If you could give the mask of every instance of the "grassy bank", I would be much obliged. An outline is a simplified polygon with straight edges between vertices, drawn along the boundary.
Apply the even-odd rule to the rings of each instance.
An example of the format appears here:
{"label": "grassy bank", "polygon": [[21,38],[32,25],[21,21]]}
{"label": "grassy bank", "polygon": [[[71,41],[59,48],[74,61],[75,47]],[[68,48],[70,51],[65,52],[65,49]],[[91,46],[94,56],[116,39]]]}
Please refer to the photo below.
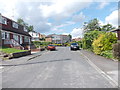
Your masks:
{"label": "grassy bank", "polygon": [[0,48],[0,51],[6,53],[10,54],[11,53],[15,53],[20,52],[27,51],[29,50],[21,50],[13,48],[2,47],[4,48]]}

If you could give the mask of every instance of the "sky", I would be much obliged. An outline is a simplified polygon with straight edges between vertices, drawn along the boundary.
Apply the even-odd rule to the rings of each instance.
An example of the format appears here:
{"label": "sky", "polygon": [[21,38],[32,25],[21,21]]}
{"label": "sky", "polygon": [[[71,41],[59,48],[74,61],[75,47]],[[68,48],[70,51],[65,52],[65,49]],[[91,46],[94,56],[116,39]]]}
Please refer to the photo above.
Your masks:
{"label": "sky", "polygon": [[83,23],[93,19],[96,18],[98,19],[100,24],[103,25],[109,23],[116,27],[118,26],[118,1],[114,0],[110,1],[106,0],[106,1],[98,1],[88,0],[90,1],[83,0],[85,1],[77,0],[1,0],[0,3],[0,12],[2,15],[7,17],[15,21],[17,21],[18,18],[21,18],[30,25],[32,25],[34,26],[34,30],[37,32],[48,35],[51,34],[71,34],[73,38],[83,37]]}

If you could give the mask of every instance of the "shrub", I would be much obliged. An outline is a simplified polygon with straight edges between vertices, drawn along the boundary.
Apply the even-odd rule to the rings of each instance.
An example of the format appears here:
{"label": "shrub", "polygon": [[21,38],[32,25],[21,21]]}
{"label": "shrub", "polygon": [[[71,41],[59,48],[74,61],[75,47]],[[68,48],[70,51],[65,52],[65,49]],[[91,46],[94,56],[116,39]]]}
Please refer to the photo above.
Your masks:
{"label": "shrub", "polygon": [[113,58],[113,55],[112,50],[107,50],[109,51],[103,51],[100,55],[105,57],[108,58]]}
{"label": "shrub", "polygon": [[112,45],[117,42],[117,38],[116,38],[115,34],[114,34],[110,32],[111,33],[100,34],[98,38],[94,40],[92,45],[93,47],[93,52],[96,54],[100,55],[103,51],[112,50]]}
{"label": "shrub", "polygon": [[84,34],[84,39],[82,41],[83,47],[82,45],[83,49],[89,49],[93,50],[92,46],[92,42],[93,44],[94,39],[98,38],[98,37],[101,33],[105,33],[105,32],[94,30],[95,31],[88,32]]}
{"label": "shrub", "polygon": [[36,41],[32,41],[33,44],[37,47],[42,46],[46,46],[52,43],[50,42],[46,42]]}
{"label": "shrub", "polygon": [[120,41],[118,42],[117,43],[113,45],[113,53],[114,57],[118,59],[120,62]]}

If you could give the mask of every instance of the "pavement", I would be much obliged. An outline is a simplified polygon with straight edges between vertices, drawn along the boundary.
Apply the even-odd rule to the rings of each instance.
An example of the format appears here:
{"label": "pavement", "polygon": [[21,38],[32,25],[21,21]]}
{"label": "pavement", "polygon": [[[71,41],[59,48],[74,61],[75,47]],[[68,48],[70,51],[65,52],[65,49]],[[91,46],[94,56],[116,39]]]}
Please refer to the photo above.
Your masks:
{"label": "pavement", "polygon": [[81,52],[84,56],[85,54],[85,58],[86,57],[100,69],[108,75],[117,83],[118,83],[118,63],[120,62],[116,61],[112,60],[113,59],[108,59],[98,55],[95,55],[93,52],[85,50],[81,50]]}
{"label": "pavement", "polygon": [[113,61],[109,59],[104,58],[96,55],[91,52],[83,50],[74,51],[70,51],[70,48],[68,47],[57,47],[57,50],[55,51],[45,51],[37,53],[35,53],[32,55],[6,61],[2,61],[3,66],[2,67],[2,87],[5,88],[117,88],[118,76],[117,77],[118,69],[118,62]]}

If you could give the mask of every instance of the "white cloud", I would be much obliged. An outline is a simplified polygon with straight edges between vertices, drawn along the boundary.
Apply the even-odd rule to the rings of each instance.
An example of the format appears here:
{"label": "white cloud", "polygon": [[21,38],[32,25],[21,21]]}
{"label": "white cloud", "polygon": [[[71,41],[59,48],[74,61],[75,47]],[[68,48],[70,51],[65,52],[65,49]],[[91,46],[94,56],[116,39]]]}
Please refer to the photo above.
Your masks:
{"label": "white cloud", "polygon": [[74,17],[71,19],[75,22],[83,22],[85,19],[86,18],[84,14],[81,12],[80,14],[72,16]]}
{"label": "white cloud", "polygon": [[113,11],[110,15],[108,15],[105,19],[105,23],[109,23],[116,27],[118,27],[118,10]]}
{"label": "white cloud", "polygon": [[72,32],[70,33],[72,36],[72,38],[76,38],[84,36],[83,35],[83,29],[81,28],[74,28]]}
{"label": "white cloud", "polygon": [[[53,28],[55,28],[57,30],[63,31],[60,29],[59,28],[70,25],[73,23],[74,24],[73,22],[69,22],[68,24],[68,20],[66,23],[66,19],[71,18],[77,12],[89,6],[92,2],[79,2],[79,0],[74,1],[74,0],[67,1],[65,0],[63,1],[59,0],[52,2],[34,2],[34,0],[33,1],[33,2],[26,1],[22,0],[11,0],[13,1],[7,0],[1,0],[0,3],[1,3],[0,8],[0,13],[4,16],[5,16],[14,20],[17,20],[17,18],[23,18],[23,20],[29,24],[33,25],[35,29],[35,31],[41,32],[45,32],[49,31]],[[81,21],[83,18],[84,16],[81,12],[75,19],[75,16],[73,18],[73,20],[77,22],[79,20]],[[47,20],[49,19],[53,19],[54,21],[51,22]]]}

